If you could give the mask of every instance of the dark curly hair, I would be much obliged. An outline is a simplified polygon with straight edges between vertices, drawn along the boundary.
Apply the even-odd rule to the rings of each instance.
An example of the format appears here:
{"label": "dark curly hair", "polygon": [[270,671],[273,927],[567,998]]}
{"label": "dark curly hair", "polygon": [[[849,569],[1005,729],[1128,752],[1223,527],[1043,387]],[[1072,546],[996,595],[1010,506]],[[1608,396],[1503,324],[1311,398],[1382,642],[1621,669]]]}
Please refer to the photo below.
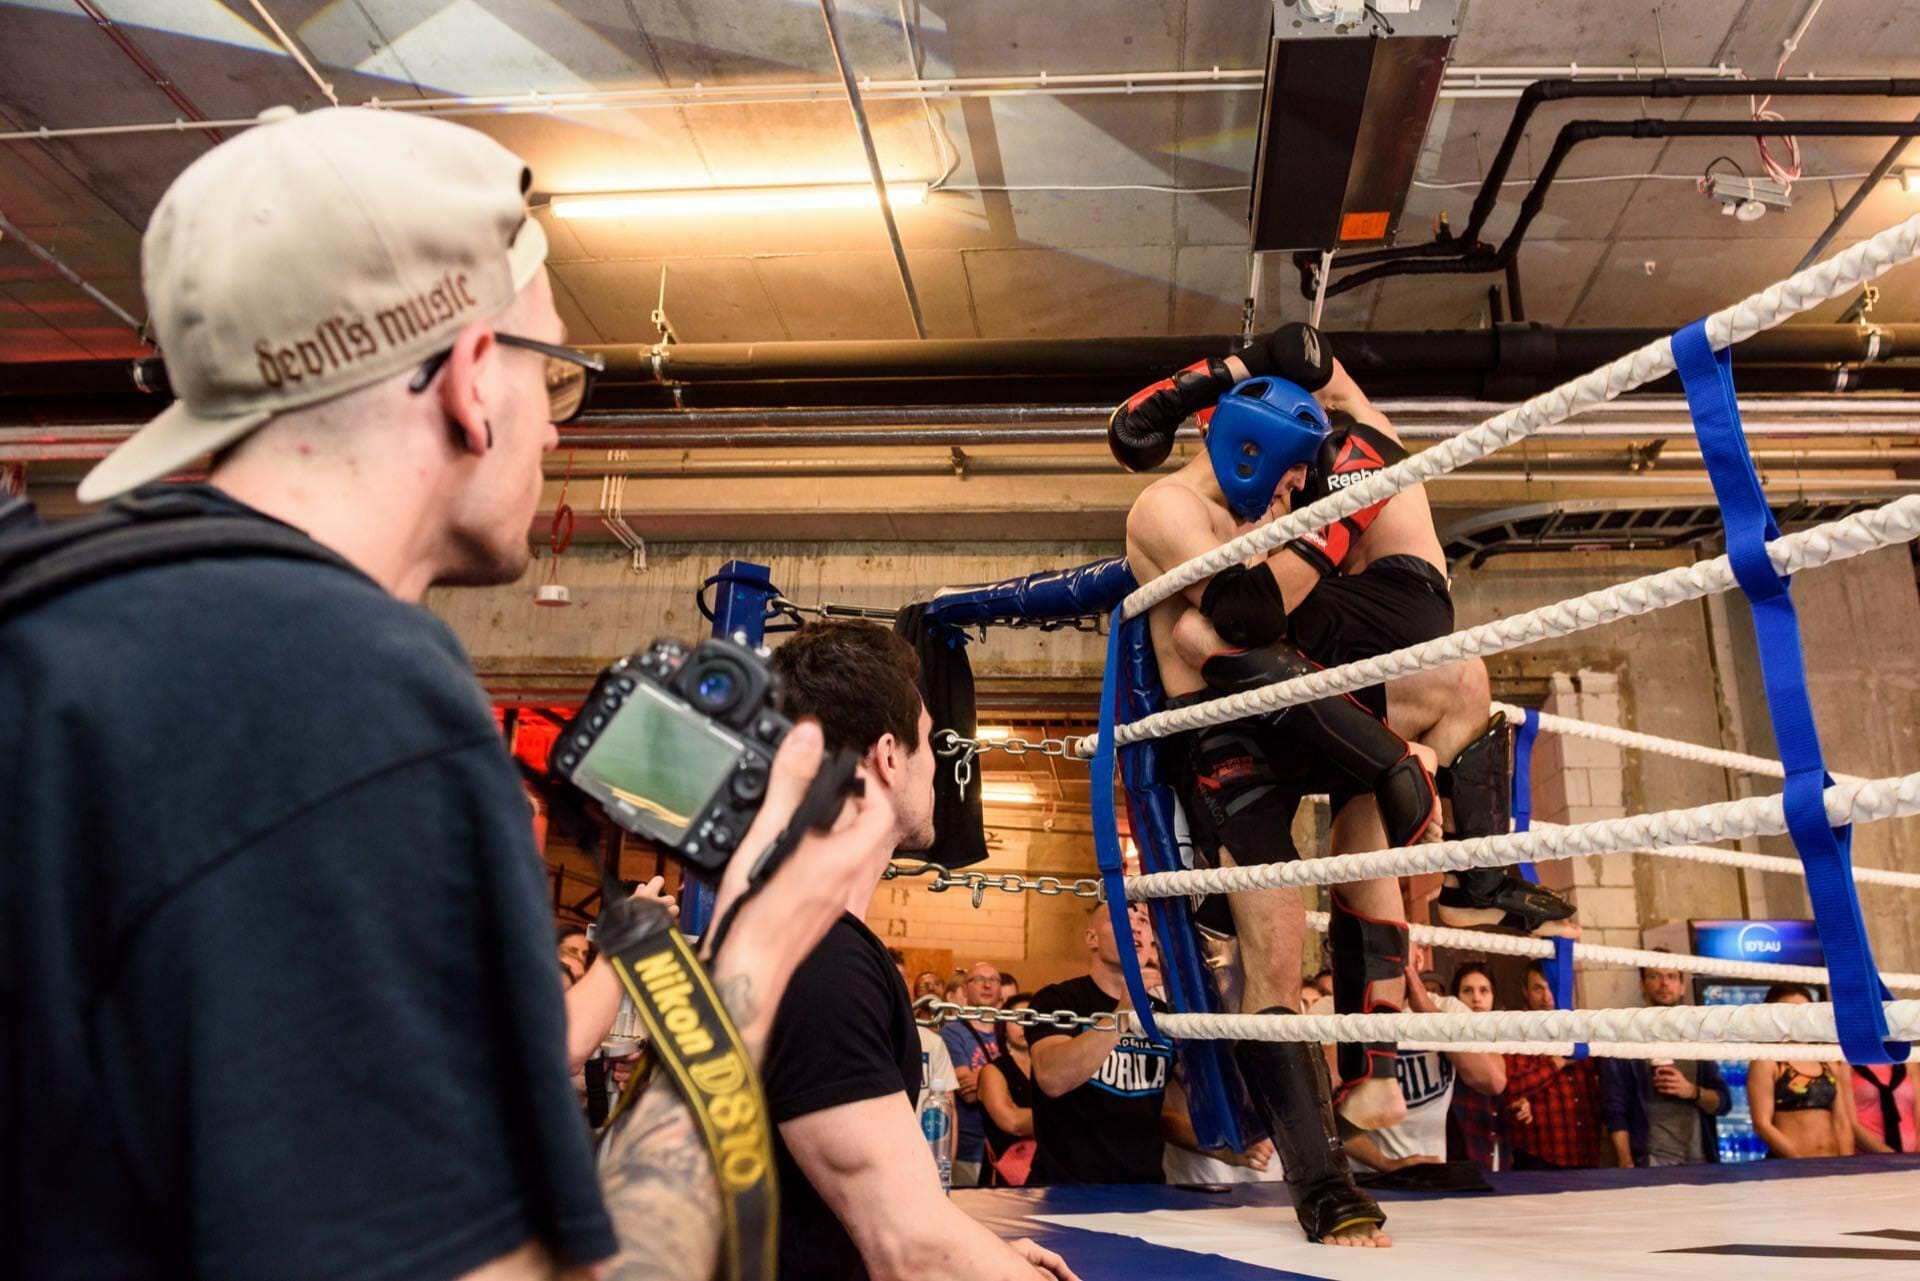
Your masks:
{"label": "dark curly hair", "polygon": [[845,620],[809,623],[790,635],[774,653],[770,664],[782,683],[781,708],[790,717],[814,716],[821,722],[827,747],[863,753],[890,732],[908,753],[920,748],[919,718],[922,706],[919,657],[905,640],[877,624]]}

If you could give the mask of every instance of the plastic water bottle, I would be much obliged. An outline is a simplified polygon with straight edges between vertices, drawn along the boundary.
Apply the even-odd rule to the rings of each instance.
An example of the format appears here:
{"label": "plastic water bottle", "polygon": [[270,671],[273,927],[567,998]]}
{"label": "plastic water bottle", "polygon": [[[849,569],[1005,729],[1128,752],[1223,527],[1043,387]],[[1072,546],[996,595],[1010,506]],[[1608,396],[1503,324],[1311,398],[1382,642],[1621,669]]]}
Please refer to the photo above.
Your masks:
{"label": "plastic water bottle", "polygon": [[957,1111],[953,1093],[947,1089],[927,1090],[919,1115],[920,1127],[933,1155],[943,1193],[950,1193],[952,1185],[952,1163],[956,1145]]}

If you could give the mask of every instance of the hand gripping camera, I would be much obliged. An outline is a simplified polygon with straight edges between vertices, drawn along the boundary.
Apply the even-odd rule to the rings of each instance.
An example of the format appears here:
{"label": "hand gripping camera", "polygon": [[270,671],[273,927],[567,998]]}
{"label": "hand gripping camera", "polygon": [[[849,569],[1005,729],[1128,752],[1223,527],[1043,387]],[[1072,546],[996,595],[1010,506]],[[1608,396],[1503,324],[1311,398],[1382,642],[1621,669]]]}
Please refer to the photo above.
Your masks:
{"label": "hand gripping camera", "polygon": [[[606,669],[550,751],[549,770],[599,802],[613,823],[660,846],[683,861],[691,874],[716,882],[738,850],[765,797],[773,755],[793,724],[776,710],[778,684],[762,653],[734,641],[713,639],[690,650],[664,639]],[[829,750],[793,821],[769,848],[747,853],[756,859],[749,880],[762,880],[810,829],[829,828],[847,797],[861,794],[854,753]]]}

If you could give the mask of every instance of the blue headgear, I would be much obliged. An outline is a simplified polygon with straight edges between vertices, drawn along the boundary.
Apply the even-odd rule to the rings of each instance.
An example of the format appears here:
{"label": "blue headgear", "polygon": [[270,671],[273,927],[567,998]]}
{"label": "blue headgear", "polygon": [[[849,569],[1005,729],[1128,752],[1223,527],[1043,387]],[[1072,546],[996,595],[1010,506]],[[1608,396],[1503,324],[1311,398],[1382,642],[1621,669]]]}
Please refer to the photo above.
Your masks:
{"label": "blue headgear", "polygon": [[1242,381],[1220,400],[1207,429],[1206,444],[1213,468],[1231,512],[1242,521],[1256,521],[1266,513],[1285,473],[1294,465],[1313,462],[1330,428],[1325,412],[1313,396],[1294,383],[1275,377],[1263,376]]}

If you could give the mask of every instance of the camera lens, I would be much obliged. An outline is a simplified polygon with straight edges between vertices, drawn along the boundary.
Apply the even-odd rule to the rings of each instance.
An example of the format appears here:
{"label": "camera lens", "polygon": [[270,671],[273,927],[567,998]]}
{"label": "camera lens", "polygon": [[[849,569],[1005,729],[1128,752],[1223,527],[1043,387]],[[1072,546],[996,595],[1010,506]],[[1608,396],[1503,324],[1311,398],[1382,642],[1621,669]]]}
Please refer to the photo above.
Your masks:
{"label": "camera lens", "polygon": [[734,672],[723,666],[715,666],[699,674],[694,686],[695,699],[703,709],[712,712],[724,711],[734,703],[739,687],[739,682]]}

